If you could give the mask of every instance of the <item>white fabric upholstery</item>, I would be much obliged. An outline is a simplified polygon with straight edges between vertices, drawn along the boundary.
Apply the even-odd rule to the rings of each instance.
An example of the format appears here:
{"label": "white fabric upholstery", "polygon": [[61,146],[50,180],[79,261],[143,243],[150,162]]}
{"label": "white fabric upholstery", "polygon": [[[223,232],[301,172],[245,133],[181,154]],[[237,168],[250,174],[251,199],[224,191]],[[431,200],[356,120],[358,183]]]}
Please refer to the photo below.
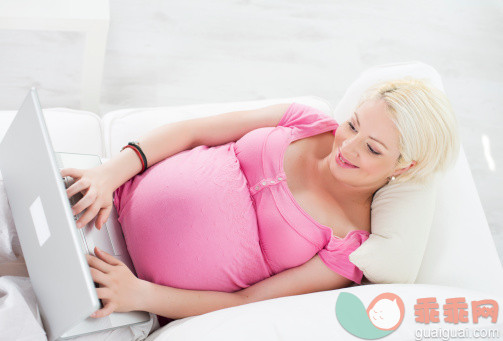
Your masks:
{"label": "white fabric upholstery", "polygon": [[[453,329],[488,330],[497,330],[503,336],[503,305],[502,296],[489,296],[484,293],[461,288],[431,285],[409,284],[376,284],[288,297],[283,297],[220,310],[206,314],[174,321],[151,334],[146,341],[217,340],[239,340],[243,341],[254,340],[270,341],[283,340],[363,340],[346,331],[338,321],[335,311],[336,301],[341,292],[351,293],[357,296],[366,308],[377,295],[389,291],[399,296],[403,301],[405,310],[404,318],[398,328],[387,337],[381,338],[387,340],[421,340],[415,338],[417,330]],[[469,307],[469,323],[450,324],[444,321],[443,306],[448,298],[464,297]],[[495,299],[499,305],[498,322],[492,325],[487,319],[481,320],[476,324],[472,323],[470,302],[484,299]],[[426,325],[415,321],[415,305],[419,298],[435,297],[439,307],[439,322]]]}
{"label": "white fabric upholstery", "polygon": [[483,291],[490,293],[499,294],[503,293],[503,269],[482,206],[463,148],[454,169],[440,181],[437,191],[436,209],[428,242],[422,264],[415,283],[443,284]]}

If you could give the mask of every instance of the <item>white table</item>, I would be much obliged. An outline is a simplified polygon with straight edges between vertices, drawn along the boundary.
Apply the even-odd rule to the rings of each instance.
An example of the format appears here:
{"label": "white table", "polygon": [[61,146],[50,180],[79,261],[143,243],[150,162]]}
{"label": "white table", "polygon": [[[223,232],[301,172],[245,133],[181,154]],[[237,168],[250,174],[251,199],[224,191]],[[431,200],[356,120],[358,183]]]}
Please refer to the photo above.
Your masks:
{"label": "white table", "polygon": [[0,0],[0,29],[23,30],[45,30],[68,31],[78,31],[86,33],[86,43],[84,52],[82,84],[81,109],[99,113],[99,105],[105,53],[109,23],[109,0]]}

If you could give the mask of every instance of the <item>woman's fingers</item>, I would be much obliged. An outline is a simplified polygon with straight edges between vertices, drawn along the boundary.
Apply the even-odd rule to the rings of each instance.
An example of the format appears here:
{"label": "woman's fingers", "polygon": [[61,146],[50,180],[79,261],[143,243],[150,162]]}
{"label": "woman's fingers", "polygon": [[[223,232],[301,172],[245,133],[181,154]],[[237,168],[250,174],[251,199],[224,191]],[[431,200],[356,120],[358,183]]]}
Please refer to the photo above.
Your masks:
{"label": "woman's fingers", "polygon": [[90,267],[90,272],[94,282],[104,285],[106,288],[109,284],[109,281],[105,273],[91,266]]}
{"label": "woman's fingers", "polygon": [[101,208],[100,210],[97,217],[96,223],[96,227],[99,229],[101,229],[108,219],[109,216],[112,208],[112,206],[107,206],[109,207]]}
{"label": "woman's fingers", "polygon": [[83,211],[86,208],[91,205],[95,202],[97,196],[97,192],[93,189],[89,189],[85,194],[72,208],[74,215],[76,215]]}
{"label": "woman's fingers", "polygon": [[66,169],[62,169],[61,172],[60,171],[62,177],[69,176],[73,178],[80,178],[82,175],[82,170],[74,168],[64,168]]}
{"label": "woman's fingers", "polygon": [[121,265],[123,264],[122,261],[121,261],[104,251],[95,247],[95,254],[101,259],[107,263],[111,265]]}
{"label": "woman's fingers", "polygon": [[89,266],[98,270],[105,274],[110,272],[113,266],[109,264],[95,256],[88,254],[86,256]]}
{"label": "woman's fingers", "polygon": [[91,317],[96,318],[106,317],[107,316],[114,312],[116,305],[110,301],[104,306],[105,307],[101,309],[92,314]]}
{"label": "woman's fingers", "polygon": [[112,296],[112,294],[110,289],[105,287],[99,287],[101,288],[96,288],[97,295],[99,299],[103,300],[106,299],[110,299]]}
{"label": "woman's fingers", "polygon": [[97,203],[95,203],[88,208],[82,216],[78,219],[77,223],[77,227],[80,228],[85,226],[96,216],[99,211],[100,208]]}
{"label": "woman's fingers", "polygon": [[74,195],[88,188],[90,185],[87,179],[80,179],[67,188],[66,192],[69,199],[70,198],[74,196]]}
{"label": "woman's fingers", "polygon": [[98,215],[95,224],[99,230],[107,220],[113,205],[113,189],[108,186],[108,176],[105,170],[99,167],[94,168],[81,170],[82,169],[70,168],[61,170],[61,176],[71,176],[76,181],[66,189],[67,196],[71,198],[80,193],[78,201],[72,207],[73,216],[82,215],[77,222],[77,227],[80,228],[87,225],[91,221]]}

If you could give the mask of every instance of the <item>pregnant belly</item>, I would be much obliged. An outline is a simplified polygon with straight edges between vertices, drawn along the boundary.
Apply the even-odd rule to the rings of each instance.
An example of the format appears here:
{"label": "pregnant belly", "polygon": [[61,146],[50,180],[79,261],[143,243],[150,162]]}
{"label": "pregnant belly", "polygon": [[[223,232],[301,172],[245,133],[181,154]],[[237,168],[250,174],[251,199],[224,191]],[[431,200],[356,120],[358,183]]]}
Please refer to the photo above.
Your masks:
{"label": "pregnant belly", "polygon": [[139,278],[163,285],[196,290],[212,290],[232,292],[253,284],[269,275],[259,245],[256,215],[248,189],[247,181],[239,166],[232,143],[216,147],[201,146],[177,154],[154,165],[143,174],[135,176],[116,191],[115,202],[128,249]]}

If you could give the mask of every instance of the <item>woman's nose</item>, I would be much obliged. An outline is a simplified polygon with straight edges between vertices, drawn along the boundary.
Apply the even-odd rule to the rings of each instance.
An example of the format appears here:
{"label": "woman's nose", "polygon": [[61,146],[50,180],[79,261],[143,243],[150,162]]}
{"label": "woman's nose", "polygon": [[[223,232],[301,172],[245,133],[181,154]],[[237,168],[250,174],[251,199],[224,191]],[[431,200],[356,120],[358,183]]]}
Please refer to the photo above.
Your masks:
{"label": "woman's nose", "polygon": [[358,155],[357,150],[358,141],[354,136],[353,138],[349,138],[344,141],[343,142],[341,149],[341,153],[346,157],[354,157]]}

